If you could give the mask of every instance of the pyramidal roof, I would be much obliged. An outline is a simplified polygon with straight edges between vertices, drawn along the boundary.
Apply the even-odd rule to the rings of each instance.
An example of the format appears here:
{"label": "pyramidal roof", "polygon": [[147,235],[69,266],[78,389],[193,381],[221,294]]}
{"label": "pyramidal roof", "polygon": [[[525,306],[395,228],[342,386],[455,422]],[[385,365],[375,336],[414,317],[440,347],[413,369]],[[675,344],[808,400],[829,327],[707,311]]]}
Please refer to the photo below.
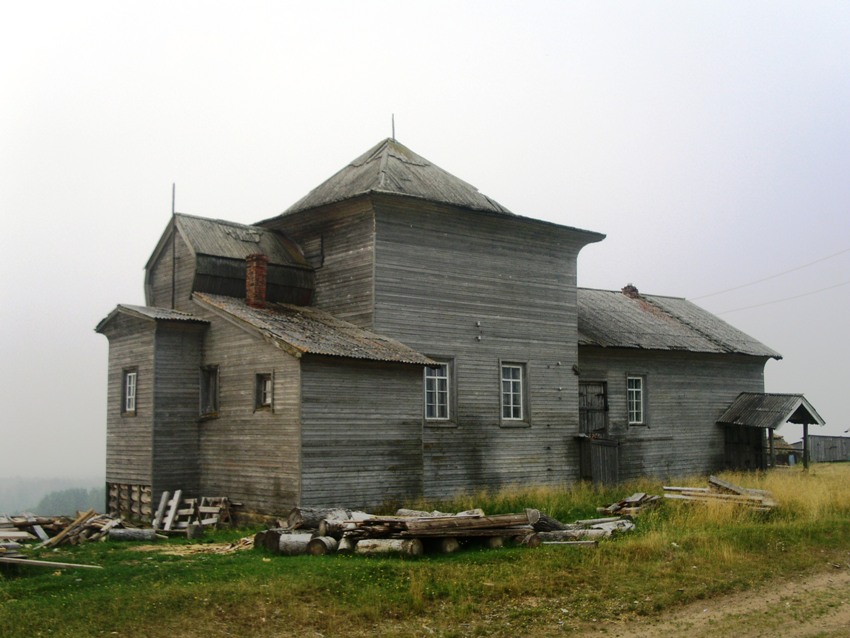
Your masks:
{"label": "pyramidal roof", "polygon": [[372,193],[378,193],[407,196],[471,209],[504,214],[513,214],[508,209],[478,191],[475,187],[445,171],[392,138],[387,138],[350,163],[286,210],[284,215]]}

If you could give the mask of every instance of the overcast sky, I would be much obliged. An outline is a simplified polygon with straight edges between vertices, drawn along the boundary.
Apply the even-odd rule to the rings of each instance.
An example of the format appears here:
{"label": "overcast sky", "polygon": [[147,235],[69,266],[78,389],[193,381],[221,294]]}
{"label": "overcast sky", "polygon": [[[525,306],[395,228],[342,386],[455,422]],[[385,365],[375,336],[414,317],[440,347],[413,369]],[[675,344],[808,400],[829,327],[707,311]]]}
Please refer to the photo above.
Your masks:
{"label": "overcast sky", "polygon": [[[694,2],[360,2],[8,2],[0,29],[0,209],[0,299],[0,475],[100,476],[104,469],[107,339],[92,330],[118,303],[143,304],[143,266],[169,220],[173,182],[179,212],[252,223],[275,215],[390,133],[393,112],[399,141],[519,214],[605,233],[608,239],[583,250],[579,257],[579,285],[616,290],[631,282],[643,292],[690,298],[785,355],[765,367],[767,392],[803,392],[829,424],[821,433],[840,434],[850,426],[846,400],[850,375],[850,1]],[[785,426],[789,440],[799,440],[798,426]],[[703,296],[756,281],[760,283],[719,295]]]}

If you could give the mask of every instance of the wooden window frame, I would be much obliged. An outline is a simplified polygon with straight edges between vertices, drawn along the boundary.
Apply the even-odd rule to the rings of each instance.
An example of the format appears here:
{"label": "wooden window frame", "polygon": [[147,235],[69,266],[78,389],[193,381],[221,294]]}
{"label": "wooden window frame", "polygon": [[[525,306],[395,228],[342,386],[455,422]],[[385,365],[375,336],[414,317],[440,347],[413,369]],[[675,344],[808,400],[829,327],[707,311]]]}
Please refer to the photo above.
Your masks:
{"label": "wooden window frame", "polygon": [[138,404],[138,367],[129,367],[122,369],[121,386],[121,412],[122,416],[136,416]]}
{"label": "wooden window frame", "polygon": [[255,374],[254,411],[265,410],[272,410],[274,403],[274,374],[270,372],[261,372]]}
{"label": "wooden window frame", "polygon": [[[436,427],[456,427],[455,382],[454,362],[453,358],[430,356],[438,365],[438,367],[445,369],[445,376],[429,375],[429,371],[437,369],[433,366],[426,366],[423,371],[423,405],[425,423],[429,426]],[[445,416],[429,416],[429,392],[442,392],[438,389],[430,390],[429,386],[440,380],[445,380],[445,400],[444,404]],[[444,403],[439,403],[438,408]]]}
{"label": "wooden window frame", "polygon": [[202,419],[218,418],[220,396],[219,389],[219,365],[207,365],[201,367],[199,373],[199,414]]}
{"label": "wooden window frame", "polygon": [[[527,427],[530,423],[530,410],[528,390],[528,367],[526,362],[511,360],[499,361],[499,408],[500,424],[504,427]],[[519,370],[519,379],[504,377],[507,369]],[[511,384],[511,390],[507,393],[505,387],[506,382]],[[512,412],[511,416],[505,416],[506,408]],[[519,416],[512,416],[518,406],[519,411]],[[516,392],[515,384],[519,382],[519,392]],[[519,401],[518,405],[514,400],[518,395]],[[511,396],[510,400],[506,404],[506,397]]]}
{"label": "wooden window frame", "polygon": [[[646,426],[648,422],[647,415],[647,404],[646,375],[630,374],[626,378],[626,398],[627,420],[629,426]],[[634,382],[638,383],[639,387],[633,387]]]}

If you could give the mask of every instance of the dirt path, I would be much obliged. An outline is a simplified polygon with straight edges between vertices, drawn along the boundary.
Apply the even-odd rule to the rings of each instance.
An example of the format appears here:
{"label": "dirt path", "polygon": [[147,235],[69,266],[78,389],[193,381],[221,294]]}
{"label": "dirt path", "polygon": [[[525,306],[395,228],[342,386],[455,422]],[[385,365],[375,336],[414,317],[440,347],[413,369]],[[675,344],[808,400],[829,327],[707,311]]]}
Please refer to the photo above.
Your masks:
{"label": "dirt path", "polygon": [[812,576],[735,595],[729,595],[695,603],[674,611],[655,621],[615,625],[607,624],[598,628],[600,633],[616,638],[671,638],[683,636],[690,638],[726,638],[730,636],[752,638],[781,636],[785,638],[850,637],[850,570],[845,566]]}

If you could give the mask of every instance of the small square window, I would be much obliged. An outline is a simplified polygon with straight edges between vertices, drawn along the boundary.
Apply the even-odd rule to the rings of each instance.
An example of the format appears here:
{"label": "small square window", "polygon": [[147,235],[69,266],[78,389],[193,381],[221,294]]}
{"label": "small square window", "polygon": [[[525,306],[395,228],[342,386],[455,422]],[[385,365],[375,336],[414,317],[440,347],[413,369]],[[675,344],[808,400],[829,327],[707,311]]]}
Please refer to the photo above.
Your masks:
{"label": "small square window", "polygon": [[122,377],[122,414],[129,415],[136,415],[137,381],[138,373],[136,368],[124,369]]}
{"label": "small square window", "polygon": [[273,378],[271,373],[257,373],[255,383],[255,409],[267,409],[272,407],[273,399]]}

